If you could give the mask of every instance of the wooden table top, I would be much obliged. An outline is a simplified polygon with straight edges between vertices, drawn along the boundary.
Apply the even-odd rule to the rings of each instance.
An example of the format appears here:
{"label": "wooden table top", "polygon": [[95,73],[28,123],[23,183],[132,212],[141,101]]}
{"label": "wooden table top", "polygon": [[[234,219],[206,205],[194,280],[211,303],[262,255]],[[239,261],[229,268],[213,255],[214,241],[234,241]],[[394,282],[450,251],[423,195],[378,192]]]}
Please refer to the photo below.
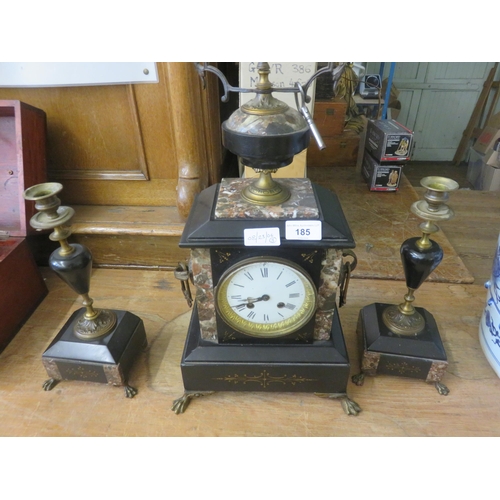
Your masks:
{"label": "wooden table top", "polygon": [[[311,180],[337,193],[354,237],[356,244],[355,252],[358,258],[358,265],[352,276],[360,278],[404,280],[399,251],[402,243],[407,238],[422,235],[418,225],[423,221],[410,211],[411,204],[422,197],[402,175],[398,192],[371,192],[358,171],[354,168],[309,168],[308,173]],[[441,263],[428,278],[431,281],[443,282],[472,283],[474,278],[448,239],[446,231],[449,220],[439,224],[441,230],[431,236],[443,249],[444,256]],[[456,202],[451,196],[449,204],[455,208]]]}
{"label": "wooden table top", "polygon": [[[80,301],[68,287],[48,270],[43,269],[50,293],[14,339],[0,356],[0,434],[4,436],[349,436],[500,436],[500,381],[483,356],[478,340],[478,325],[486,294],[482,285],[445,283],[425,283],[418,292],[416,305],[429,309],[436,318],[449,360],[449,368],[442,381],[451,389],[449,396],[440,396],[434,387],[418,380],[386,376],[368,377],[361,388],[349,382],[347,395],[361,406],[362,412],[357,416],[346,416],[337,401],[327,400],[305,393],[223,392],[192,401],[184,414],[177,415],[170,410],[173,400],[181,396],[183,389],[179,364],[186,335],[190,312],[181,294],[179,283],[169,272],[154,271],[95,269],[90,293],[96,305],[129,310],[144,320],[150,348],[138,356],[130,375],[130,383],[140,391],[133,399],[126,399],[122,389],[89,382],[63,381],[50,392],[42,391],[42,383],[48,378],[40,359],[42,353],[73,311],[80,307]],[[352,279],[347,304],[339,311],[351,364],[351,375],[358,372],[358,350],[355,332],[359,310],[367,304],[378,301],[399,303],[404,293],[402,283],[388,280]]]}

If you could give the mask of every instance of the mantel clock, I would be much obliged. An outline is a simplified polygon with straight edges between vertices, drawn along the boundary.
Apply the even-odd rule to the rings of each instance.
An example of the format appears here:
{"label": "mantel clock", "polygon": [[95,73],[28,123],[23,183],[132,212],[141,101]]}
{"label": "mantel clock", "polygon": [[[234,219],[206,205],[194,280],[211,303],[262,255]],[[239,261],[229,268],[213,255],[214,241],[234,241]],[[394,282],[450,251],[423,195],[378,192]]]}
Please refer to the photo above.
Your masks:
{"label": "mantel clock", "polygon": [[[257,180],[241,178],[227,179],[202,191],[195,200],[180,241],[180,247],[191,249],[188,264],[180,264],[176,272],[186,296],[190,299],[190,281],[195,287],[194,305],[181,363],[185,393],[173,403],[173,412],[183,413],[192,398],[220,391],[254,391],[309,392],[325,397],[340,399],[347,414],[356,415],[361,408],[346,395],[350,366],[337,308],[337,295],[341,306],[344,300],[350,273],[356,266],[355,243],[338,199],[334,193],[303,178],[273,180],[272,175],[276,170],[291,163],[293,156],[308,146],[311,133],[321,142],[305,106],[298,106],[300,113],[273,97],[268,79],[269,67],[267,63],[259,63],[259,81],[255,98],[234,113],[221,127],[224,146],[261,174]],[[294,91],[306,102],[308,85],[284,90]],[[335,78],[340,74],[342,67],[330,65],[326,68]],[[200,73],[219,70],[207,65],[198,65]]]}

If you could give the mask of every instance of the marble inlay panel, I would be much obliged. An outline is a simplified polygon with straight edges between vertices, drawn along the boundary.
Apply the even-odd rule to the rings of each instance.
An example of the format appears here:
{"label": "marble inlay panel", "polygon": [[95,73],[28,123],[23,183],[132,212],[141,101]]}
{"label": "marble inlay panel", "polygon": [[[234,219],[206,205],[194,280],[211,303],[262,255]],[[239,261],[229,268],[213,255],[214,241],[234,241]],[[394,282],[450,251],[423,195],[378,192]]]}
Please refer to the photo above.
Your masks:
{"label": "marble inlay panel", "polygon": [[320,280],[318,290],[318,310],[315,321],[314,336],[314,340],[326,340],[330,338],[330,335],[334,312],[334,308],[339,281],[341,268],[343,263],[342,250],[338,249],[328,249],[322,263],[322,269],[320,275]]}
{"label": "marble inlay panel", "polygon": [[377,372],[378,367],[380,360],[380,353],[376,353],[367,351],[364,351],[361,362],[361,372],[369,376],[375,376]]}
{"label": "marble inlay panel", "polygon": [[191,253],[190,265],[193,278],[193,282],[196,288],[196,299],[198,310],[201,334],[201,338],[205,340],[217,341],[217,329],[215,309],[213,281],[210,253],[210,249],[200,248],[192,248]]}
{"label": "marble inlay panel", "polygon": [[447,362],[434,361],[429,372],[427,376],[426,382],[439,382],[442,378],[446,372],[448,364]]}
{"label": "marble inlay panel", "polygon": [[279,205],[271,206],[256,205],[242,199],[241,193],[246,186],[255,181],[254,179],[238,178],[222,179],[214,215],[215,219],[319,219],[319,210],[310,180],[305,178],[279,179],[278,181],[287,187],[292,192],[289,200]]}

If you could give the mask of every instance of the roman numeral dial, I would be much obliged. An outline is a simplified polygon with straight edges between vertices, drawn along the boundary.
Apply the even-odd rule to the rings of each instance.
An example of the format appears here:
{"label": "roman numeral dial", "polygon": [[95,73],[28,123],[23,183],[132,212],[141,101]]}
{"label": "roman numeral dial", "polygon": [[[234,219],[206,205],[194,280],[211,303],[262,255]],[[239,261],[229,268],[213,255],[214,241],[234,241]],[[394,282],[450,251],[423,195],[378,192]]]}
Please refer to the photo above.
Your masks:
{"label": "roman numeral dial", "polygon": [[309,275],[299,266],[288,260],[271,257],[257,257],[243,260],[228,269],[220,279],[216,288],[215,297],[217,310],[222,319],[230,326],[236,330],[249,335],[259,337],[278,337],[287,335],[303,327],[314,316],[316,309],[316,288]]}

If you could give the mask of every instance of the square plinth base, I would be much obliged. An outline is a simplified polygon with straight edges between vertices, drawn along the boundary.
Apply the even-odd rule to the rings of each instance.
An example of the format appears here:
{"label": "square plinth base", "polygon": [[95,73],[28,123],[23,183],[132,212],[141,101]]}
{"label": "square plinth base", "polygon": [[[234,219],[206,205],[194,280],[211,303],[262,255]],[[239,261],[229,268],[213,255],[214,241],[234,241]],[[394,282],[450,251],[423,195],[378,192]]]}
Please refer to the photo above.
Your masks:
{"label": "square plinth base", "polygon": [[348,357],[337,311],[335,311],[331,339],[326,341],[316,341],[312,344],[288,344],[284,345],[214,344],[201,340],[197,308],[193,310],[181,363],[181,368],[185,390],[191,392],[242,391],[295,392],[305,392],[339,394],[346,394],[350,368]]}
{"label": "square plinth base", "polygon": [[62,380],[72,380],[89,381],[126,387],[128,374],[135,358],[147,344],[143,320],[128,311],[113,310],[117,317],[117,323],[113,330],[103,337],[91,340],[82,340],[75,335],[73,329],[80,316],[85,312],[85,307],[75,311],[42,356],[42,361],[49,376],[55,382]]}
{"label": "square plinth base", "polygon": [[427,382],[439,382],[445,373],[448,364],[446,355],[436,323],[433,317],[427,310],[420,308],[415,309],[425,318],[425,329],[416,336],[405,336],[392,333],[385,325],[382,318],[382,313],[390,304],[375,303],[365,307],[360,311],[357,329],[360,348],[361,370],[362,374],[372,376],[381,374],[392,375],[421,379]]}

